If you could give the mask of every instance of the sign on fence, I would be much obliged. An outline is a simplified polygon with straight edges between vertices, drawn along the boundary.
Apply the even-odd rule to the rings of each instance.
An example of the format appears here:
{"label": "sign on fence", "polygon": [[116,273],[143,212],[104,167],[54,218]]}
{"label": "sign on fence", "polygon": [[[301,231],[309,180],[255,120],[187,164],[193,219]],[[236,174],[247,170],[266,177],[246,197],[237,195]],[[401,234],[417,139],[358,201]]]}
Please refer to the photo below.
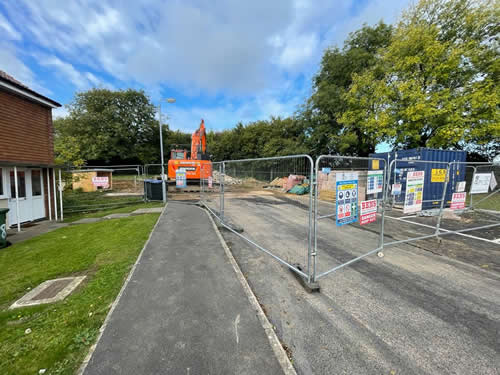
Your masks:
{"label": "sign on fence", "polygon": [[402,184],[398,183],[396,183],[392,185],[392,195],[399,195],[401,194]]}
{"label": "sign on fence", "polygon": [[463,209],[465,208],[466,194],[465,192],[459,192],[457,193],[453,193],[450,207],[452,210],[457,209]]}
{"label": "sign on fence", "polygon": [[382,192],[383,186],[383,177],[384,171],[382,170],[376,170],[374,171],[368,171],[367,184],[367,194],[375,194],[381,192]]}
{"label": "sign on fence", "polygon": [[446,169],[432,169],[431,172],[431,182],[445,182],[446,176]]}
{"label": "sign on fence", "polygon": [[209,176],[208,179],[208,188],[212,189],[211,188],[213,187],[213,180],[212,176]]}
{"label": "sign on fence", "polygon": [[373,200],[363,201],[361,202],[360,213],[360,225],[363,225],[371,223],[376,221],[377,209],[377,200],[375,199]]}
{"label": "sign on fence", "polygon": [[94,186],[99,187],[108,188],[109,186],[109,178],[107,177],[92,177],[92,182]]}
{"label": "sign on fence", "polygon": [[339,226],[356,222],[358,217],[358,172],[337,172],[336,175],[336,225]]}
{"label": "sign on fence", "polygon": [[490,184],[492,173],[476,173],[474,176],[470,192],[471,194],[488,193],[488,191]]}
{"label": "sign on fence", "polygon": [[457,181],[456,190],[457,192],[461,192],[465,191],[466,185],[466,181],[459,181],[458,183]]}
{"label": "sign on fence", "polygon": [[409,171],[407,174],[406,189],[406,193],[404,206],[403,213],[409,213],[421,211],[422,207],[423,192],[424,184],[424,171]]}
{"label": "sign on fence", "polygon": [[186,174],[187,173],[183,170],[176,170],[176,187],[179,188],[183,188],[187,187]]}

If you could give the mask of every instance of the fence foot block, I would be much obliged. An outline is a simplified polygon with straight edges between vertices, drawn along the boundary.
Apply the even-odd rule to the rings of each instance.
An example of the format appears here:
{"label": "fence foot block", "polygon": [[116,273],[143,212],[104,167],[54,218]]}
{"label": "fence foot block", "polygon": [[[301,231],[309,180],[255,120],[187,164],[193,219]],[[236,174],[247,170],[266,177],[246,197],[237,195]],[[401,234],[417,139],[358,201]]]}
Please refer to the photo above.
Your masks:
{"label": "fence foot block", "polygon": [[[319,283],[315,282],[309,282],[302,276],[293,270],[289,268],[289,269],[292,273],[298,280],[307,292],[312,293],[320,292],[320,287]],[[302,271],[303,271],[302,265],[298,264],[293,264],[293,266]]]}

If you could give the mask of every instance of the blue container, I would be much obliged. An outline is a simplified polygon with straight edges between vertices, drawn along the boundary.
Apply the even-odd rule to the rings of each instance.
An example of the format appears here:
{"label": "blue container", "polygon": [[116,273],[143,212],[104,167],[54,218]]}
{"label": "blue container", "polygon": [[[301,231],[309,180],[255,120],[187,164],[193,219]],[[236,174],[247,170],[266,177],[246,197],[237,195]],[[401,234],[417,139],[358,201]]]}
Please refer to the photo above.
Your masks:
{"label": "blue container", "polygon": [[[386,159],[388,170],[392,160],[398,159],[392,165],[390,172],[390,184],[401,183],[402,187],[401,194],[395,197],[396,204],[403,204],[405,195],[406,183],[406,175],[408,171],[424,171],[425,182],[424,187],[422,209],[439,208],[443,193],[446,171],[449,163],[454,161],[459,162],[466,162],[466,151],[458,151],[442,150],[423,148],[416,148],[418,149],[403,150],[381,153],[372,153],[369,157]],[[450,177],[447,184],[445,200],[445,207],[450,206],[452,195],[456,188],[458,182],[465,181],[466,175],[466,168],[465,164],[452,164],[450,171]],[[417,160],[426,162],[417,162]]]}

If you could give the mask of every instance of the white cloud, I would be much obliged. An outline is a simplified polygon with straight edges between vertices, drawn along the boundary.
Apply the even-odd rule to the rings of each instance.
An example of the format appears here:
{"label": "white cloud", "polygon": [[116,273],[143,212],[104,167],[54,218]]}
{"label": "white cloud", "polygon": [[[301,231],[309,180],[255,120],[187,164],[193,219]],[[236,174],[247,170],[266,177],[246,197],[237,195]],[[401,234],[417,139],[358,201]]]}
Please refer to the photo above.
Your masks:
{"label": "white cloud", "polygon": [[37,81],[33,72],[18,56],[14,47],[9,44],[0,42],[0,70],[4,71],[25,85],[36,91],[46,95],[50,95],[51,91],[43,86],[40,82]]}
{"label": "white cloud", "polygon": [[61,106],[61,107],[53,109],[52,112],[53,119],[61,118],[64,117],[68,116],[69,112],[66,106]]}
{"label": "white cloud", "polygon": [[5,37],[14,40],[21,40],[22,38],[21,34],[10,24],[2,14],[0,14],[0,33]]}
{"label": "white cloud", "polygon": [[110,86],[109,84],[105,84],[93,74],[89,72],[81,72],[78,70],[71,64],[67,62],[63,61],[54,55],[40,55],[38,59],[39,62],[42,66],[55,68],[56,73],[62,76],[62,78],[67,80],[73,84],[76,88],[82,90],[87,89],[92,87],[105,86]]}
{"label": "white cloud", "polygon": [[[80,90],[96,86],[113,87],[100,77],[111,77],[121,87],[145,88],[155,98],[160,98],[167,87],[192,98],[204,98],[204,104],[188,110],[172,105],[172,125],[176,128],[196,129],[202,116],[217,129],[274,115],[284,115],[292,113],[305,97],[303,89],[290,84],[299,77],[309,87],[308,80],[317,70],[324,48],[336,43],[340,45],[349,32],[358,28],[365,22],[372,24],[382,18],[391,23],[410,0],[370,0],[360,3],[355,0],[261,0],[245,1],[221,0],[216,2],[205,0],[136,1],[110,0],[69,1],[47,0],[19,0],[4,3],[5,15],[0,14],[0,29],[12,40],[29,40],[40,65],[50,69]],[[35,84],[35,77],[26,65],[14,63],[17,54],[10,51],[7,58],[0,55],[0,64],[8,60],[10,68],[25,77],[24,81]],[[27,47],[18,43],[19,52]]]}

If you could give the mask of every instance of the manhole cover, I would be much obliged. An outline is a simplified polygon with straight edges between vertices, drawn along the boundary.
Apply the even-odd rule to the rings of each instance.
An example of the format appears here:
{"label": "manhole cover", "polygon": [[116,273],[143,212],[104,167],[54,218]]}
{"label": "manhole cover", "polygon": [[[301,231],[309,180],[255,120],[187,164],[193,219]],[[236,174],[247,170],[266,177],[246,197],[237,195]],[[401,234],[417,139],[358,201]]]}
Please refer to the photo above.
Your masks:
{"label": "manhole cover", "polygon": [[85,278],[85,276],[80,276],[78,277],[71,277],[49,280],[47,280],[25,295],[11,305],[10,309],[28,306],[51,303],[62,300],[70,294]]}

